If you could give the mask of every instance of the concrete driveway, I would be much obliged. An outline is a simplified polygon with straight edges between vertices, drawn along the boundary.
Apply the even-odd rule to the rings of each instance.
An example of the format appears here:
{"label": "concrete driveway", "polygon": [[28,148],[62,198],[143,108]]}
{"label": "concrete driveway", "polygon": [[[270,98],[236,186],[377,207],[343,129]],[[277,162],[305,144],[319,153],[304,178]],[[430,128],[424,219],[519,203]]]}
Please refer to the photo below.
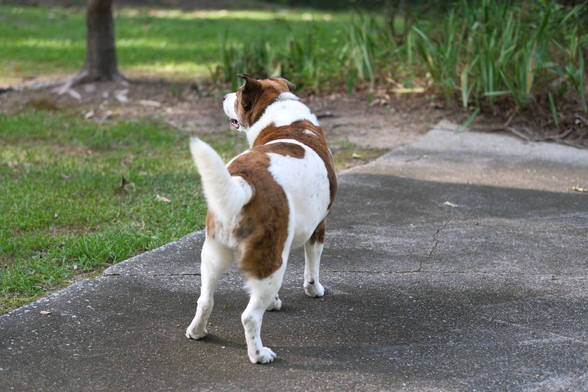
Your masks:
{"label": "concrete driveway", "polygon": [[263,341],[279,355],[271,365],[253,365],[248,362],[240,315],[248,302],[240,274],[234,269],[220,281],[208,337],[201,341],[189,341],[183,332],[192,318],[199,286],[199,254],[203,233],[193,233],[176,242],[109,268],[102,277],[81,281],[49,297],[0,317],[0,390],[24,391],[227,391],[272,390],[289,391],[588,391],[588,193],[577,191],[588,187],[588,151],[550,144],[529,144],[501,134],[456,133],[443,122],[414,144],[393,151],[373,163],[339,175],[340,189],[332,216],[321,270],[327,294],[321,299],[310,299],[302,292],[303,251],[294,251],[281,292],[284,309],[266,314],[262,331]]}

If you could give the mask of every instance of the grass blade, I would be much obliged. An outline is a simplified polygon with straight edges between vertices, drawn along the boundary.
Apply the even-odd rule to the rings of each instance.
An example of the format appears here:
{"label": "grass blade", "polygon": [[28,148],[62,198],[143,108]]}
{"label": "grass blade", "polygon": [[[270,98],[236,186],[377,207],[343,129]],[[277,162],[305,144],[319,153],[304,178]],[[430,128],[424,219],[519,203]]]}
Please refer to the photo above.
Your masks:
{"label": "grass blade", "polygon": [[476,108],[475,110],[468,118],[459,128],[456,132],[457,133],[461,133],[470,126],[475,119],[479,114],[480,112],[480,108]]}

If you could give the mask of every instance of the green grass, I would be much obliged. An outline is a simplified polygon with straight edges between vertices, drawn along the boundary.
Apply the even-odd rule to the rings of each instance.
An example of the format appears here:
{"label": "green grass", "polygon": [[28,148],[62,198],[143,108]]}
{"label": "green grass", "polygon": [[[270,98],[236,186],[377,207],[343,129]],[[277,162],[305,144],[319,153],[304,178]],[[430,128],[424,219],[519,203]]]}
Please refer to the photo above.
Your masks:
{"label": "green grass", "polygon": [[[98,125],[62,113],[30,112],[0,118],[0,262],[0,308],[5,311],[25,297],[41,295],[68,282],[76,274],[90,272],[167,243],[202,227],[205,208],[203,196],[199,192],[199,180],[187,148],[187,135],[173,130],[158,122],[143,120]],[[229,140],[215,145],[228,155],[232,154],[233,141]]]}
{"label": "green grass", "polygon": [[[383,15],[357,14],[351,11],[330,13],[300,10],[248,11],[202,11],[184,12],[173,10],[121,9],[116,12],[116,42],[120,69],[128,76],[156,75],[161,78],[206,79],[237,85],[236,73],[245,72],[259,76],[280,75],[290,78],[301,88],[313,91],[347,90],[351,94],[357,84],[367,83],[373,93],[375,86],[393,80],[408,88],[427,87],[447,100],[459,102],[462,106],[493,107],[497,101],[511,100],[518,109],[541,101],[546,112],[557,112],[557,108],[576,104],[583,112],[587,111],[584,59],[588,50],[588,26],[584,23],[588,8],[584,5],[568,8],[547,0],[498,3],[486,0],[473,3],[464,0],[455,3],[447,13],[422,13],[404,36],[392,35]],[[48,74],[72,75],[82,67],[85,53],[84,11],[56,8],[0,6],[0,70],[0,83]],[[404,19],[394,19],[395,30],[403,31]]]}
{"label": "green grass", "polygon": [[[393,22],[395,32],[407,30],[405,36],[390,34],[389,23],[381,14],[295,10],[257,11],[204,11],[184,12],[171,10],[117,9],[115,17],[119,68],[127,77],[150,77],[187,80],[208,79],[223,83],[238,83],[235,73],[246,72],[260,76],[281,74],[308,91],[354,90],[357,85],[368,85],[370,93],[391,80],[410,91],[427,90],[459,104],[476,108],[466,123],[470,123],[478,112],[501,101],[514,108],[542,104],[557,128],[561,108],[586,111],[585,57],[588,49],[587,7],[566,8],[547,0],[496,3],[488,0],[480,0],[474,8],[465,1],[457,2],[450,12],[418,14],[414,26],[398,16]],[[143,120],[95,124],[63,111],[29,111],[0,118],[0,313],[66,284],[76,275],[96,272],[108,265],[169,242],[202,227],[204,206],[196,172],[189,157],[186,136],[158,122]],[[85,55],[85,10],[0,5],[0,86],[33,78],[72,75],[82,68]],[[335,150],[338,168],[345,168],[350,160],[368,160],[381,153],[374,150],[358,150],[348,143]],[[235,135],[224,135],[212,141],[229,158],[239,143]]]}
{"label": "green grass", "polygon": [[[273,48],[289,47],[288,37],[297,37],[311,30],[320,44],[320,51],[333,54],[340,44],[348,14],[308,12],[272,11],[206,11],[184,12],[169,10],[122,9],[116,11],[115,19],[117,54],[120,69],[127,75],[155,74],[159,77],[191,79],[209,77],[211,71],[219,64],[224,45],[236,45],[263,37]],[[85,11],[56,8],[0,6],[0,70],[0,84],[16,79],[51,74],[67,75],[75,73],[82,67],[85,56]]]}
{"label": "green grass", "polygon": [[458,102],[464,107],[473,106],[479,109],[494,108],[499,100],[518,110],[532,104],[544,105],[537,110],[554,113],[557,107],[569,107],[586,112],[586,92],[584,59],[588,50],[588,26],[585,22],[588,12],[588,6],[564,7],[554,1],[536,1],[496,2],[489,0],[474,2],[463,0],[443,14],[422,15],[402,39],[391,36],[381,17],[359,15],[350,25],[350,33],[343,54],[351,71],[348,77],[366,81],[372,85],[391,79],[411,88],[415,81],[444,97],[447,102]]}
{"label": "green grass", "polygon": [[410,91],[421,91],[426,88],[431,92],[443,96],[447,102],[458,102],[465,108],[472,106],[479,112],[485,110],[492,113],[498,102],[517,111],[532,105],[534,110],[551,112],[554,120],[553,125],[558,127],[557,108],[587,112],[584,57],[588,51],[588,25],[584,24],[588,11],[588,6],[565,7],[552,1],[523,1],[500,3],[484,0],[474,3],[463,0],[454,4],[447,13],[419,15],[414,25],[403,26],[407,22],[401,18],[394,19],[395,31],[407,31],[403,37],[390,33],[389,22],[380,15],[362,13],[348,15],[342,36],[337,34],[331,45],[319,35],[317,25],[309,25],[308,30],[302,33],[298,31],[285,35],[281,45],[271,40],[271,33],[235,43],[228,38],[223,40],[221,47],[220,64],[214,67],[213,78],[223,82],[236,83],[234,74],[246,69],[257,75],[264,76],[285,73],[306,88],[316,91],[341,90],[344,85],[348,93],[352,93],[357,84],[368,84],[371,97],[376,85],[384,85],[392,79]]}

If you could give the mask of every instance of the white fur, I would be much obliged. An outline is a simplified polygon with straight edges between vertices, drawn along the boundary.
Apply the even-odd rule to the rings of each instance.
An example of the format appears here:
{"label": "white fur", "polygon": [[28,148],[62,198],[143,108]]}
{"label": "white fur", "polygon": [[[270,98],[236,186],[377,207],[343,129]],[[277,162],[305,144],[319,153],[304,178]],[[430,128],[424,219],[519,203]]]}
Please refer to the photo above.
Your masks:
{"label": "white fur", "polygon": [[[305,254],[304,291],[310,297],[321,297],[325,291],[319,280],[320,259],[324,244],[318,242],[310,243],[309,239],[327,214],[330,197],[328,173],[324,163],[315,151],[302,143],[291,139],[281,139],[270,143],[291,143],[304,147],[305,155],[302,159],[269,153],[270,163],[269,170],[275,180],[283,189],[287,197],[289,209],[288,235],[283,250],[281,267],[269,276],[262,279],[248,279],[247,286],[250,293],[250,300],[241,318],[246,338],[248,357],[252,363],[270,363],[277,355],[270,349],[263,346],[260,334],[263,316],[266,310],[279,310],[283,304],[278,295],[291,249],[304,245]],[[240,177],[231,177],[218,154],[207,144],[197,139],[192,139],[190,145],[193,157],[200,173],[209,207],[223,223],[222,234],[213,238],[207,235],[202,251],[201,271],[202,283],[195,317],[186,331],[186,337],[199,340],[207,334],[206,326],[214,304],[214,293],[218,280],[227,270],[233,259],[231,232],[233,219],[252,196],[251,187]],[[267,108],[261,118],[248,129],[240,126],[239,130],[245,132],[251,146],[262,129],[272,123],[278,126],[288,125],[295,121],[307,120],[318,126],[317,118],[292,93],[284,93]],[[228,118],[236,119],[235,107],[236,93],[226,94],[223,106]],[[239,155],[245,156],[249,150]]]}
{"label": "white fur", "polygon": [[260,335],[264,312],[273,305],[281,285],[287,263],[286,261],[288,256],[286,253],[285,260],[280,268],[275,272],[269,276],[261,280],[255,279],[250,279],[247,284],[250,294],[250,299],[248,305],[242,314],[241,319],[247,344],[248,357],[252,363],[259,363],[263,364],[271,362],[275,359],[276,355],[271,349],[264,347]]}
{"label": "white fur", "polygon": [[197,138],[191,138],[190,145],[190,149],[195,163],[200,174],[203,185],[205,195],[209,207],[216,216],[224,223],[229,223],[233,218],[252,197],[252,190],[248,183],[244,181],[242,177],[230,175],[221,157],[206,143]]}
{"label": "white fur", "polygon": [[[289,92],[282,93],[273,103],[268,106],[258,121],[249,128],[245,128],[241,124],[238,130],[246,133],[249,144],[251,147],[259,134],[264,128],[273,123],[277,127],[291,124],[296,121],[307,120],[313,124],[318,126],[318,121],[316,117],[305,104],[299,101],[299,98]],[[237,115],[235,109],[236,93],[230,93],[224,96],[223,107],[226,115],[231,119],[237,119]]]}
{"label": "white fur", "polygon": [[305,104],[301,102],[291,93],[282,93],[276,101],[268,106],[263,114],[258,121],[249,128],[243,130],[246,134],[251,147],[259,134],[264,128],[273,123],[277,127],[291,124],[297,121],[305,120],[309,121],[313,124],[318,126],[318,121],[316,117]]}
{"label": "white fur", "polygon": [[290,143],[302,146],[306,152],[303,159],[295,158],[277,154],[270,154],[270,171],[275,180],[284,190],[291,205],[290,216],[294,218],[294,234],[292,248],[297,248],[303,245],[310,237],[318,225],[326,216],[330,199],[328,175],[323,161],[314,150],[295,140],[281,139],[268,143]]}
{"label": "white fur", "polygon": [[[223,108],[226,115],[231,119],[237,119],[237,115],[235,109],[236,93],[229,93],[224,96],[223,104]],[[237,130],[241,131],[241,128]]]}
{"label": "white fur", "polygon": [[306,242],[304,246],[305,256],[304,284],[303,286],[306,294],[311,297],[322,297],[324,294],[324,289],[319,280],[320,260],[324,246],[323,243],[317,242],[312,243]]}
{"label": "white fur", "polygon": [[233,253],[231,249],[217,241],[207,239],[204,243],[201,254],[201,292],[197,304],[196,315],[186,331],[186,337],[197,340],[202,338],[208,333],[206,328],[209,317],[214,305],[214,294],[218,280],[227,270],[230,266],[233,260]]}

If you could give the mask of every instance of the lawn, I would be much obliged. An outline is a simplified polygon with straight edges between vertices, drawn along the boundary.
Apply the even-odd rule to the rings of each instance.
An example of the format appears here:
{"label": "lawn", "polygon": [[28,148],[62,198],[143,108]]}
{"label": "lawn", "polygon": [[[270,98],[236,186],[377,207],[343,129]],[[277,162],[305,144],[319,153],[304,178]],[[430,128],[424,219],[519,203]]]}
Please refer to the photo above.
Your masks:
{"label": "lawn", "polygon": [[[171,10],[125,9],[116,10],[115,18],[119,67],[129,76],[156,75],[161,78],[187,79],[208,78],[212,69],[219,63],[223,46],[239,41],[244,42],[262,38],[264,42],[276,46],[288,46],[288,38],[312,33],[320,44],[322,52],[331,53],[340,47],[346,23],[351,16],[347,13],[321,13],[314,11],[203,11],[184,12]],[[25,79],[42,75],[65,75],[74,73],[82,67],[85,56],[85,14],[83,10],[71,10],[58,8],[22,7],[0,5],[0,70],[0,85],[16,79]]]}
{"label": "lawn", "polygon": [[[187,11],[129,8],[117,9],[115,17],[117,53],[121,70],[129,77],[144,76],[172,79],[204,79],[236,84],[235,74],[244,70],[257,76],[282,75],[297,81],[298,87],[316,92],[346,89],[351,94],[357,85],[368,84],[372,99],[376,84],[397,91],[428,91],[464,107],[492,111],[501,101],[514,106],[515,111],[535,106],[549,114],[556,128],[559,123],[558,112],[571,106],[587,112],[585,59],[588,48],[587,6],[566,7],[556,2],[520,0],[511,4],[480,0],[476,4],[463,0],[444,6],[446,10],[424,13],[417,5],[407,17],[357,12],[325,12],[276,8],[269,11]],[[41,75],[69,75],[82,68],[85,52],[85,23],[83,10],[53,8],[0,6],[0,70],[0,85]]]}
{"label": "lawn", "polygon": [[144,120],[115,122],[101,126],[70,115],[33,111],[11,116],[0,116],[0,257],[2,264],[0,279],[0,304],[4,311],[35,295],[41,295],[68,282],[74,275],[93,272],[142,252],[165,244],[202,227],[205,208],[198,177],[187,148],[187,135],[158,122]]}

